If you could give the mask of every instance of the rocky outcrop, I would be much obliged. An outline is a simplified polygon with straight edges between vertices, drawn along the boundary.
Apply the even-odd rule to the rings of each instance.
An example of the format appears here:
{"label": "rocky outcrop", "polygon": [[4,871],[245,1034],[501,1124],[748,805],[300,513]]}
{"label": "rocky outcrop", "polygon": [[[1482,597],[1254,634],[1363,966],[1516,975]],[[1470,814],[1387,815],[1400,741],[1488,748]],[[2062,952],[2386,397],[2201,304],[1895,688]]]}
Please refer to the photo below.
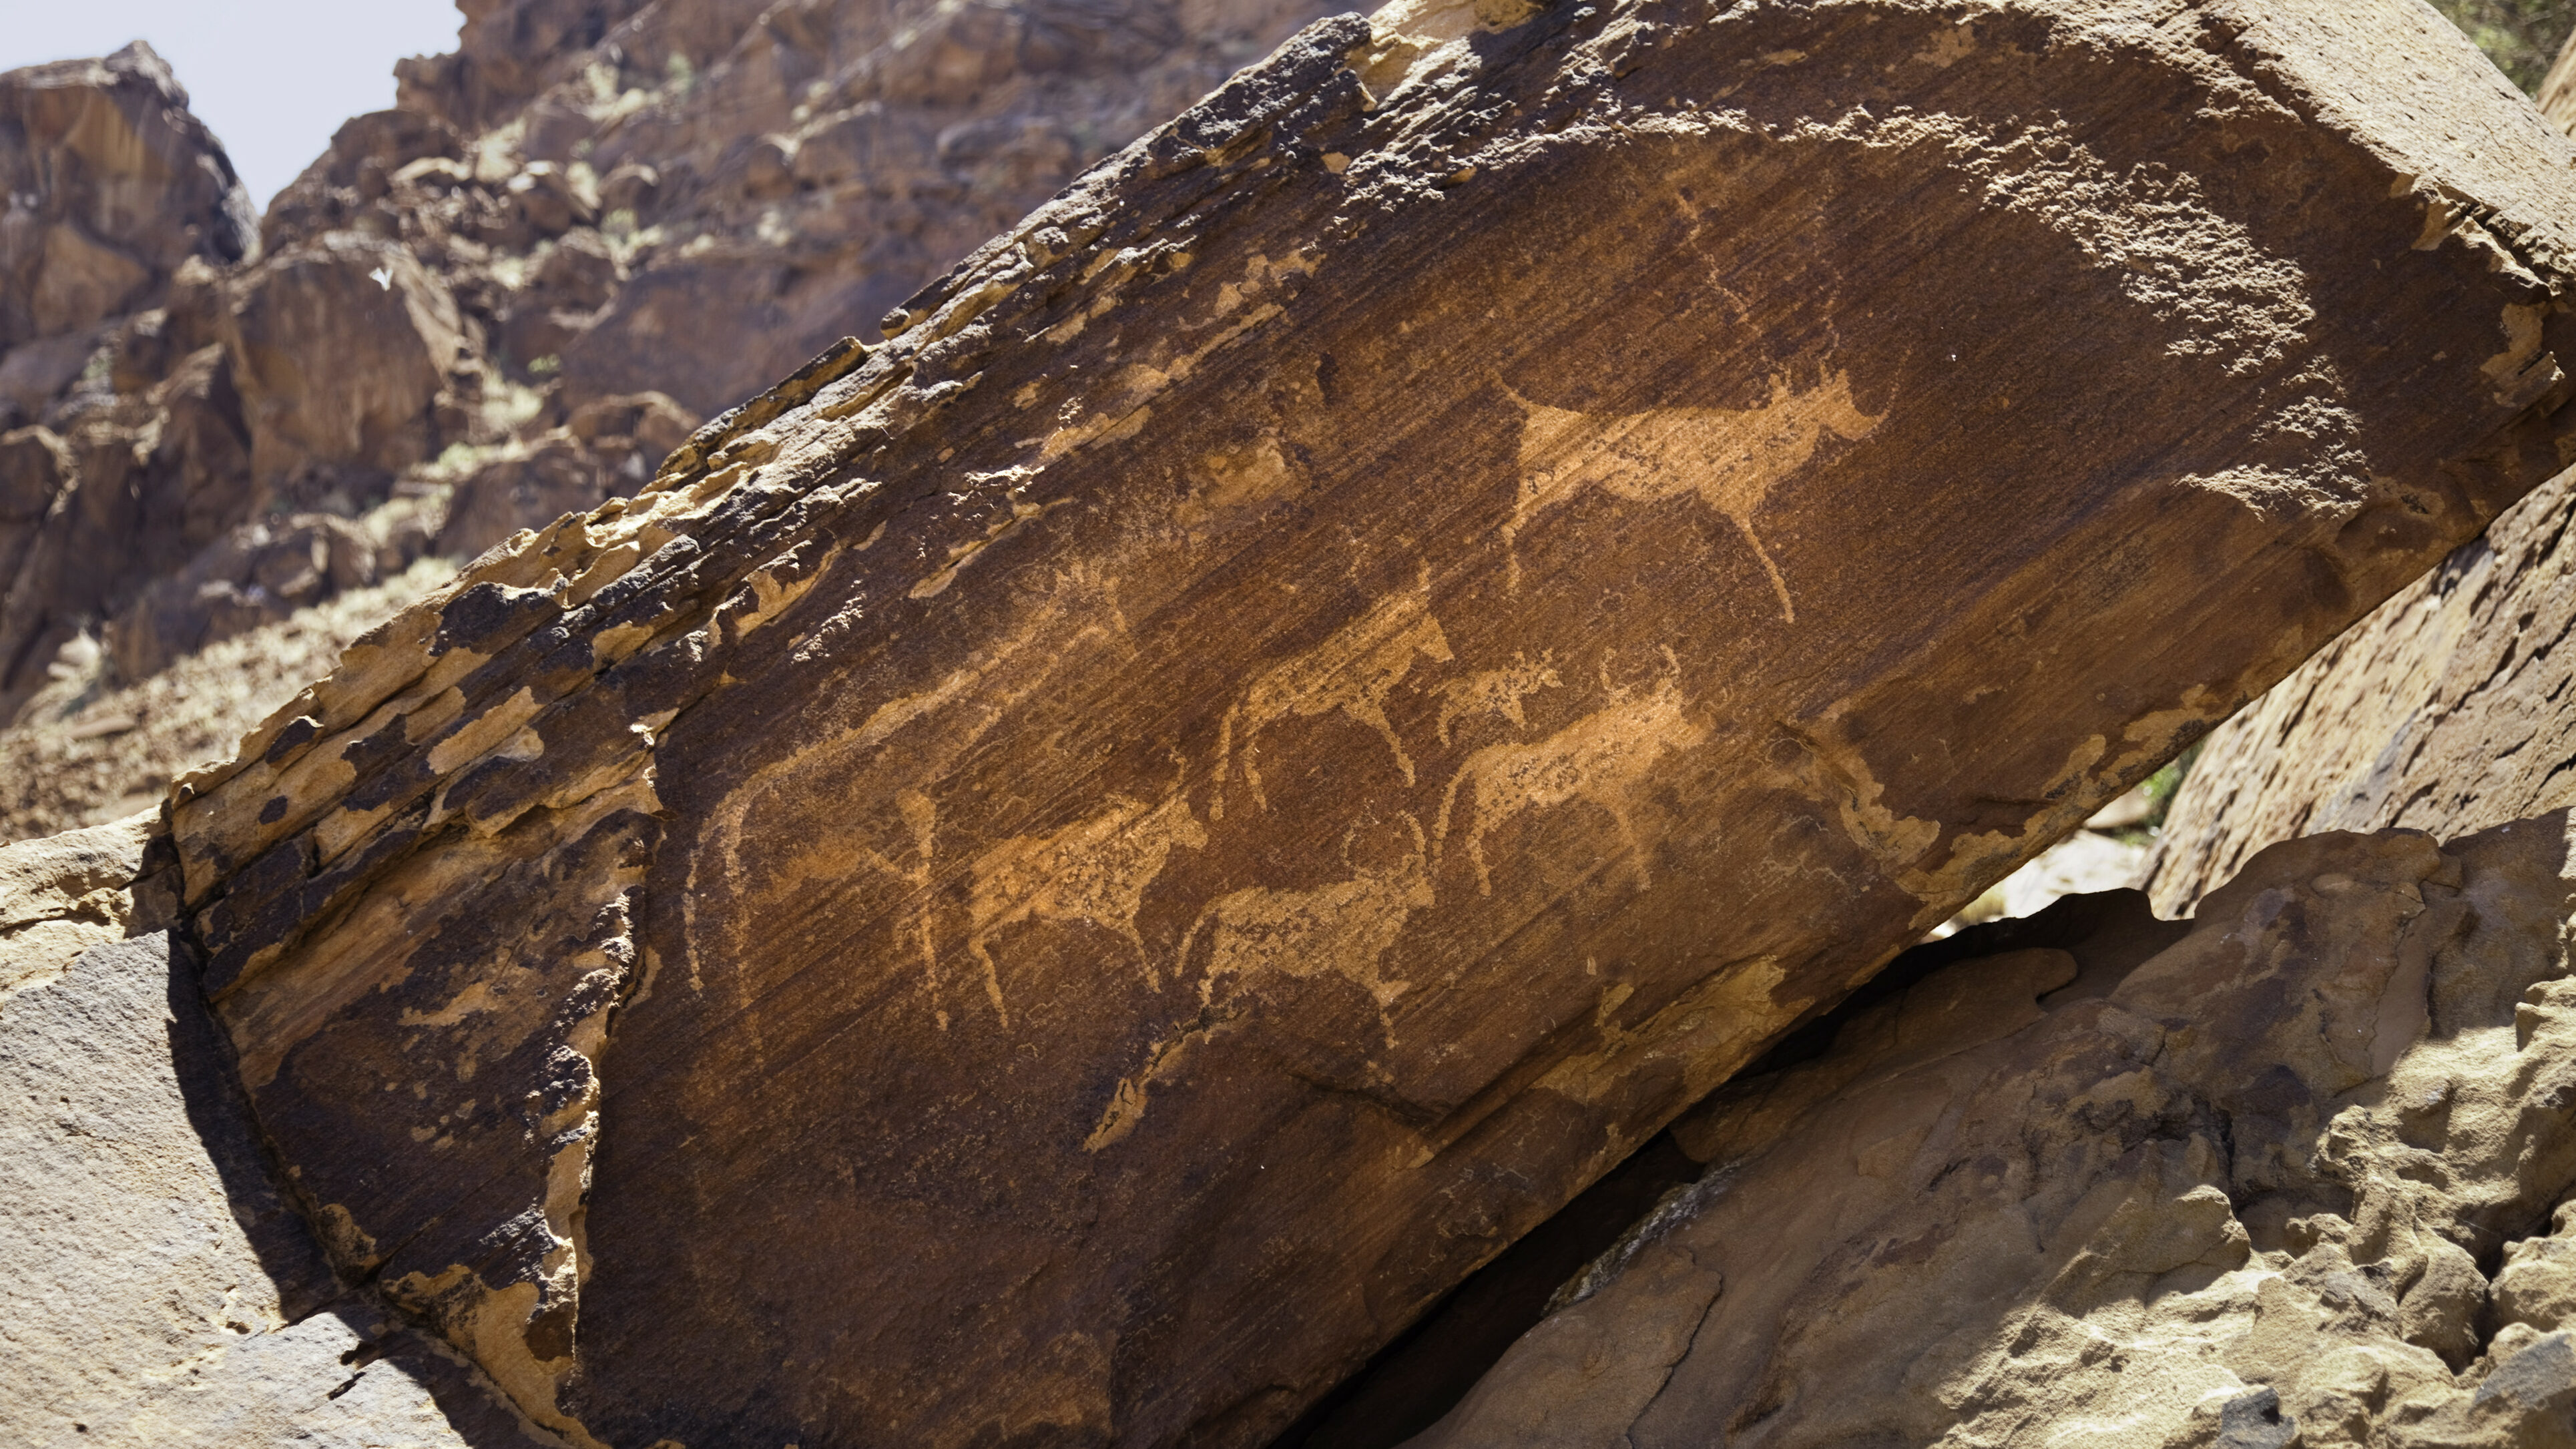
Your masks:
{"label": "rocky outcrop", "polygon": [[2052,949],[2009,950],[1951,964],[1845,1023],[1821,1058],[1733,1082],[1674,1126],[1673,1141],[1706,1169],[1560,1290],[1556,1305],[1417,1446],[1744,1444],[2547,1445],[2568,1443],[2576,1385],[2576,1260],[2569,1254],[2576,1134],[2562,1103],[2576,1080],[2576,997],[2565,940],[2576,899],[2564,812],[2440,845],[2421,833],[2325,834],[2269,848],[2204,903],[2189,936],[2139,965]]}
{"label": "rocky outcrop", "polygon": [[473,1369],[360,1294],[345,1291],[269,1176],[220,1044],[195,988],[193,960],[172,935],[167,843],[154,813],[73,834],[0,848],[0,1301],[10,1372],[0,1379],[0,1438],[35,1449],[283,1444],[496,1449],[544,1444]]}
{"label": "rocky outcrop", "polygon": [[5,184],[8,210],[0,220],[0,380],[0,421],[26,421],[25,397],[46,391],[42,381],[68,382],[90,357],[90,328],[157,303],[184,261],[240,262],[256,247],[256,211],[215,139],[187,108],[187,95],[150,47],[137,41],[103,60],[62,62],[0,74],[0,184]]}
{"label": "rocky outcrop", "polygon": [[[401,244],[340,232],[272,256],[233,284],[219,325],[244,403],[255,487],[286,496],[340,491],[346,499],[382,493],[394,473],[432,458],[456,428],[440,429],[434,410],[454,368],[473,359],[455,302],[447,288]],[[378,477],[342,479],[346,470],[374,472]]]}
{"label": "rocky outcrop", "polygon": [[[1462,1401],[1515,1343],[1563,1305],[1575,1283],[1597,1284],[1622,1263],[1627,1243],[1681,1190],[1709,1173],[1700,1121],[1716,1108],[1704,1104],[1691,1110],[1557,1213],[1477,1272],[1275,1442],[1272,1449],[1391,1449],[1430,1429]],[[2029,915],[1964,926],[1957,933],[1907,949],[1832,1009],[1784,1036],[1739,1074],[1738,1082],[1761,1081],[1829,1054],[1847,1027],[1940,973],[1981,971],[1990,959],[2037,953],[2069,958],[2085,980],[2116,980],[2190,933],[2191,923],[2158,919],[2139,890],[2117,887],[2061,897]],[[1971,1022],[1962,1039],[1973,1044],[1984,1024]],[[1780,1204],[1785,1212],[1807,1211],[1802,1202]],[[1852,1393],[1872,1391],[1855,1381]]]}
{"label": "rocky outcrop", "polygon": [[2046,8],[1952,15],[1841,3],[1684,20],[1651,6],[1400,9],[1321,22],[903,303],[879,349],[848,342],[680,447],[646,489],[502,546],[382,632],[175,799],[174,829],[209,993],[255,1109],[338,1262],[474,1356],[532,1417],[576,1441],[1249,1443],[1266,1437],[1458,1281],[1803,1019],[2139,778],[2555,468],[2571,148],[2434,16],[2405,6],[2179,12],[2168,28]]}
{"label": "rocky outcrop", "polygon": [[166,439],[74,426],[57,416],[53,400],[75,390],[109,386],[98,352],[111,322],[184,290],[183,272],[242,261],[256,250],[253,209],[219,145],[187,108],[186,95],[158,56],[139,42],[102,61],[63,62],[0,74],[0,177],[9,199],[0,230],[0,629],[0,710],[15,704],[21,680],[40,678],[56,647],[111,603],[120,574],[136,565],[168,568],[184,558],[188,532],[203,522],[206,473],[222,473],[240,447],[221,420],[231,401],[231,380],[214,361],[152,378],[152,393],[133,406],[169,419]]}

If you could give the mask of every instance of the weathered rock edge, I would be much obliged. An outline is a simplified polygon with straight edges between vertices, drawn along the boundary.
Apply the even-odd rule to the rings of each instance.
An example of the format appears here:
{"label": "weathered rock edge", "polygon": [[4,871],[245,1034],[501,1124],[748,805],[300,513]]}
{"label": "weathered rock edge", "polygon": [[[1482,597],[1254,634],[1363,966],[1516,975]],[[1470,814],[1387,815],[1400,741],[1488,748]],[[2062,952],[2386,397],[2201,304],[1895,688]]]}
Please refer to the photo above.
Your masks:
{"label": "weathered rock edge", "polygon": [[1576,6],[1535,13],[1497,3],[1328,19],[1087,178],[890,318],[885,347],[845,347],[677,452],[648,491],[498,548],[175,795],[175,826],[212,999],[259,1115],[339,1260],[463,1346],[537,1418],[577,1441],[1255,1442],[1455,1282],[1794,1023],[2115,795],[2559,465],[2571,149],[2437,16],[2395,3],[2304,7]]}
{"label": "weathered rock edge", "polygon": [[530,1425],[446,1344],[420,1334],[362,1293],[346,1292],[272,1177],[184,945],[166,928],[177,907],[177,865],[158,811],[75,832],[0,847],[0,1322],[5,1322],[9,1372],[0,1376],[0,1440],[29,1449],[217,1449],[291,1443],[322,1449],[523,1449],[560,1442]]}

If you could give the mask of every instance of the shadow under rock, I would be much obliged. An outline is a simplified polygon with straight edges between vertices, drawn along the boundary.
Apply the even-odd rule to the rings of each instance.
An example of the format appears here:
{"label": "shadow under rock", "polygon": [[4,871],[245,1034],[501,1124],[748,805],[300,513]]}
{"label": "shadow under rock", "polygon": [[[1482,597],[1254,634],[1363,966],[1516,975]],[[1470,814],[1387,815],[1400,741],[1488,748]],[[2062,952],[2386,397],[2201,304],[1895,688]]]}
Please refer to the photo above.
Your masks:
{"label": "shadow under rock", "polygon": [[[485,1379],[481,1372],[447,1345],[411,1327],[339,1281],[300,1211],[281,1193],[267,1152],[257,1135],[235,1068],[199,989],[199,958],[174,931],[157,934],[168,949],[152,953],[165,963],[171,1061],[186,1115],[222,1184],[227,1201],[260,1265],[275,1285],[286,1329],[267,1336],[280,1356],[336,1356],[349,1375],[329,1397],[347,1397],[370,1368],[381,1363],[426,1391],[466,1449],[521,1449],[560,1442],[529,1424]],[[335,1319],[343,1331],[333,1333],[315,1319]],[[144,937],[118,945],[129,948],[157,938]]]}
{"label": "shadow under rock", "polygon": [[[1560,1290],[1613,1250],[1674,1193],[1696,1182],[1705,1168],[1668,1131],[1658,1134],[1554,1215],[1472,1275],[1273,1441],[1271,1449],[1391,1449],[1434,1424],[1455,1405],[1525,1332],[1547,1315]],[[2119,890],[2063,897],[2030,917],[1989,922],[1908,949],[1840,1002],[1787,1031],[1733,1083],[1776,1072],[1823,1056],[1846,1023],[1944,968],[1974,959],[2029,949],[2058,949],[2077,958],[2078,976],[2044,999],[2049,1007],[2106,994],[2136,966],[2188,935],[2192,921],[2157,919],[2143,891]]]}

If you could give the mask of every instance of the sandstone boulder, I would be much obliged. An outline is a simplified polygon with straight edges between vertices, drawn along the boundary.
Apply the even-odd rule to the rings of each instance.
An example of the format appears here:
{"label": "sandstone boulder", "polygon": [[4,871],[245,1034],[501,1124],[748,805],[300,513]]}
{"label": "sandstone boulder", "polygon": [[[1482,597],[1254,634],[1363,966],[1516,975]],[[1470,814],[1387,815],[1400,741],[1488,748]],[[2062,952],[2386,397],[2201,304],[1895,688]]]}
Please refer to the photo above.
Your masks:
{"label": "sandstone boulder", "polygon": [[[2566,536],[2576,517],[2576,475],[2561,475],[2507,510],[2487,530],[2362,620],[2211,735],[2173,799],[2147,867],[2147,882],[2161,911],[2182,915],[2264,846],[2307,833],[2406,826],[2448,838],[2534,815],[2576,801],[2575,652],[2559,648],[2576,620],[2564,578],[2575,565]],[[2563,128],[2576,122],[2576,36],[2571,36],[2537,95],[2544,113]]]}
{"label": "sandstone boulder", "polygon": [[379,559],[376,542],[344,518],[330,514],[294,514],[240,526],[198,553],[184,570],[155,581],[106,624],[104,642],[118,678],[141,681],[208,645],[284,619],[341,592],[376,583]]}
{"label": "sandstone boulder", "polygon": [[2576,801],[2575,651],[2560,647],[2576,627],[2576,596],[2566,585],[2576,554],[2567,529],[2576,516],[2576,473],[2554,478],[2508,510],[2483,534],[2382,605],[2211,736],[2174,799],[2151,860],[2149,884],[2162,911],[2181,914],[2268,845],[2305,834],[2401,826],[2443,834],[2466,833]]}
{"label": "sandstone boulder", "polygon": [[[1522,1338],[1576,1294],[1596,1289],[1621,1265],[1635,1239],[1670,1226],[1669,1206],[1717,1166],[1691,1154],[1706,1151],[1704,1121],[1721,1106],[1705,1104],[1688,1112],[1561,1210],[1482,1268],[1275,1441],[1272,1449],[1391,1449],[1439,1423]],[[2062,897],[2027,916],[1991,921],[1907,949],[1830,1011],[1788,1033],[1743,1070],[1736,1083],[1765,1080],[1829,1054],[1854,1020],[1874,1014],[1938,974],[1953,982],[1982,973],[1990,960],[2035,953],[2068,958],[2082,980],[2115,981],[2189,934],[2191,922],[2158,919],[2138,889],[2114,889]],[[1957,1026],[1962,1047],[1974,1045],[1989,1024],[1973,1020]],[[1715,1094],[1721,1102],[1743,1095],[1732,1083]]]}
{"label": "sandstone boulder", "polygon": [[50,590],[50,572],[37,547],[65,496],[73,467],[68,448],[51,431],[33,426],[0,434],[0,583],[7,591],[0,594],[0,679],[16,672],[38,641],[41,615],[34,608],[12,607],[20,599],[32,600]]}
{"label": "sandstone boulder", "polygon": [[[568,513],[587,513],[609,496],[608,480],[595,452],[571,436],[545,439],[529,450],[491,461],[457,485],[436,542],[440,552],[471,558],[523,529],[543,527]],[[632,492],[633,480],[615,492]]]}
{"label": "sandstone boulder", "polygon": [[1850,2],[1680,17],[1648,3],[1525,10],[1412,7],[1320,22],[904,303],[882,348],[846,344],[682,446],[649,488],[512,543],[370,639],[224,764],[181,782],[174,826],[210,994],[254,1105],[339,1261],[474,1355],[532,1416],[578,1442],[1257,1443],[1488,1258],[1766,1047],[2236,707],[2555,468],[2574,151],[2437,16],[2393,3],[2149,12],[2008,6],[1963,17]]}
{"label": "sandstone boulder", "polygon": [[2442,845],[2417,832],[2329,833],[2269,848],[2205,903],[2190,935],[2139,965],[2026,948],[1955,962],[1844,1023],[1824,1056],[1732,1082],[1674,1126],[1673,1141],[1705,1169],[1560,1290],[1553,1310],[1417,1446],[2008,1444],[2534,1446],[2576,1443],[2576,1244],[2576,1129],[2561,1105],[2576,1079],[2576,985],[2566,949],[2576,878],[2563,811]]}

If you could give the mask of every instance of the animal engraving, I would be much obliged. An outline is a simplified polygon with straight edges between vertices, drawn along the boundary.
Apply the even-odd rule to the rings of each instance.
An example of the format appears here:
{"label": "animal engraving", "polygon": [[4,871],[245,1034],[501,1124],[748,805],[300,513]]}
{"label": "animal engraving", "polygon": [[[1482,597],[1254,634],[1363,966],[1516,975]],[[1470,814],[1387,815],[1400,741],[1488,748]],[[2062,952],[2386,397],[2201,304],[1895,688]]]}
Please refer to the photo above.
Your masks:
{"label": "animal engraving", "polygon": [[1579,799],[1607,812],[1616,826],[1641,890],[1648,884],[1645,851],[1630,819],[1634,804],[1656,762],[1666,754],[1689,749],[1706,738],[1706,727],[1690,721],[1674,678],[1667,676],[1642,698],[1621,698],[1615,691],[1612,703],[1540,741],[1495,744],[1472,752],[1445,790],[1432,833],[1435,854],[1446,842],[1463,787],[1475,787],[1463,826],[1466,848],[1475,868],[1480,894],[1491,896],[1491,875],[1483,847],[1484,837],[1502,822],[1526,810],[1550,808]]}
{"label": "animal engraving", "polygon": [[1175,971],[1183,970],[1202,932],[1209,941],[1200,1022],[1151,1048],[1145,1069],[1120,1082],[1084,1148],[1096,1152],[1125,1138],[1143,1118],[1150,1088],[1176,1074],[1194,1050],[1243,1011],[1237,1001],[1246,985],[1272,972],[1302,980],[1332,972],[1351,982],[1370,996],[1387,1046],[1394,1046],[1391,1008],[1409,984],[1384,977],[1380,964],[1414,912],[1436,903],[1425,840],[1419,820],[1403,815],[1412,848],[1390,866],[1355,866],[1350,878],[1303,891],[1249,888],[1222,895],[1207,905],[1182,939]]}
{"label": "animal engraving", "polygon": [[1454,657],[1438,620],[1428,611],[1428,575],[1419,589],[1391,594],[1309,651],[1271,667],[1258,677],[1221,723],[1218,751],[1220,781],[1233,763],[1239,742],[1243,774],[1261,808],[1267,808],[1255,756],[1259,731],[1283,719],[1342,712],[1383,738],[1408,786],[1415,782],[1415,768],[1385,712],[1385,701],[1410,672],[1415,655],[1446,663]]}
{"label": "animal engraving", "polygon": [[1851,442],[1867,437],[1886,416],[1863,414],[1853,402],[1848,375],[1832,372],[1812,387],[1794,391],[1785,375],[1772,378],[1769,402],[1746,410],[1682,407],[1618,414],[1595,414],[1553,408],[1512,395],[1524,410],[1519,458],[1521,480],[1512,520],[1505,528],[1510,583],[1519,586],[1516,539],[1534,518],[1592,486],[1629,501],[1651,503],[1693,494],[1735,523],[1757,555],[1777,595],[1787,622],[1795,623],[1794,603],[1786,580],[1755,531],[1754,518],[1776,486],[1808,463],[1827,433]]}
{"label": "animal engraving", "polygon": [[1301,979],[1332,971],[1368,992],[1387,1028],[1386,1011],[1407,985],[1381,977],[1378,964],[1413,912],[1435,903],[1421,825],[1413,816],[1405,815],[1414,848],[1392,866],[1356,869],[1352,878],[1301,892],[1253,888],[1231,892],[1209,903],[1182,941],[1180,956],[1183,963],[1202,929],[1210,936],[1210,954],[1200,994],[1210,1002],[1227,978],[1247,979],[1274,972]]}
{"label": "animal engraving", "polygon": [[1144,894],[1175,847],[1201,848],[1207,833],[1190,811],[1185,794],[1176,792],[1157,806],[1114,795],[1106,811],[1049,833],[1013,838],[982,853],[973,864],[968,949],[983,967],[987,993],[1005,1023],[1009,1020],[990,943],[1003,929],[1031,920],[1099,925],[1124,936],[1134,948],[1150,988],[1161,984],[1135,922]]}

